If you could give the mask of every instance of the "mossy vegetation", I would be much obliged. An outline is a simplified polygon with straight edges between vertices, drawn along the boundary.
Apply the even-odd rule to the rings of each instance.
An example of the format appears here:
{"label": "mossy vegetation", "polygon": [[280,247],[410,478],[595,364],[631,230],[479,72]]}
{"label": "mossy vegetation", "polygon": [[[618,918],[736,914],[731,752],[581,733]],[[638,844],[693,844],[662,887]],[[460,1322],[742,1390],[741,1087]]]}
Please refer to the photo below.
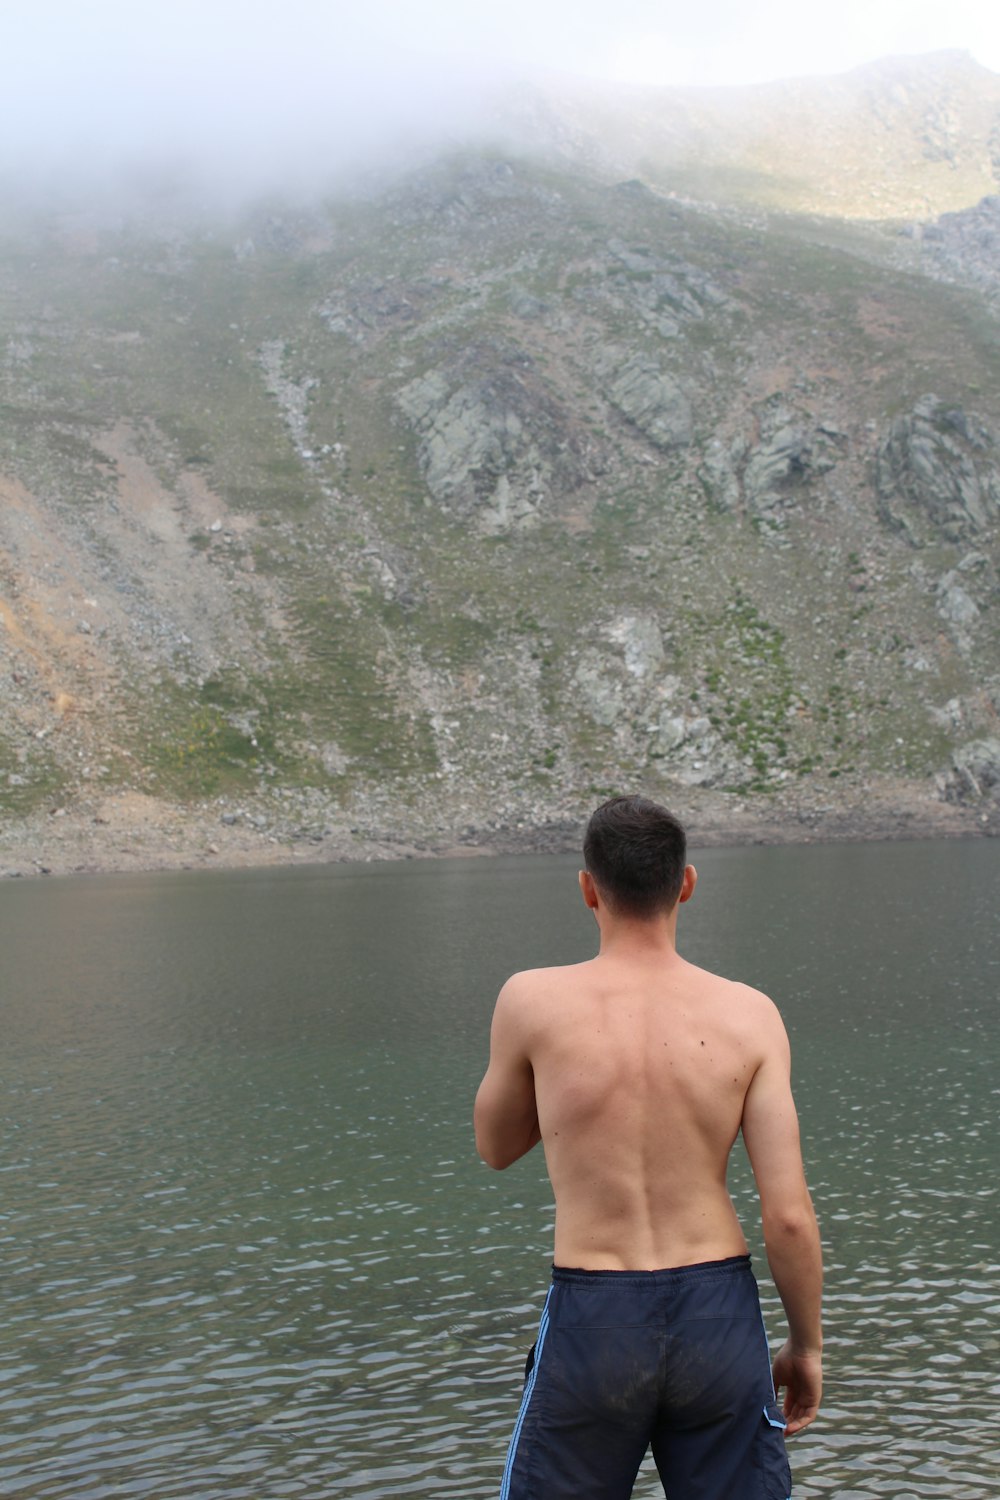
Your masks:
{"label": "mossy vegetation", "polygon": [[768,620],[739,585],[724,608],[716,635],[721,636],[723,653],[704,673],[703,682],[713,704],[709,717],[724,742],[735,750],[747,769],[747,785],[750,790],[766,790],[777,774],[789,765],[789,716],[793,699],[792,682],[784,632]]}
{"label": "mossy vegetation", "polygon": [[26,816],[42,808],[52,810],[59,805],[67,779],[51,749],[37,741],[30,757],[18,751],[11,737],[0,732],[0,815],[16,817]]}

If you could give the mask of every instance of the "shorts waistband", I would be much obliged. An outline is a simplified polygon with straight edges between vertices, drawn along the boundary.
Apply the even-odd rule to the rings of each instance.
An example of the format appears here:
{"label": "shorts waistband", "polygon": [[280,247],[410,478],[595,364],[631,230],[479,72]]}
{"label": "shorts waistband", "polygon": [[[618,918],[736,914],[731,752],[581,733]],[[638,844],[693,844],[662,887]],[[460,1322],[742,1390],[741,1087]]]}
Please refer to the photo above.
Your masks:
{"label": "shorts waistband", "polygon": [[592,1270],[552,1265],[553,1282],[577,1284],[590,1284],[601,1281],[619,1284],[654,1285],[750,1270],[751,1258],[749,1254],[675,1267],[650,1270]]}

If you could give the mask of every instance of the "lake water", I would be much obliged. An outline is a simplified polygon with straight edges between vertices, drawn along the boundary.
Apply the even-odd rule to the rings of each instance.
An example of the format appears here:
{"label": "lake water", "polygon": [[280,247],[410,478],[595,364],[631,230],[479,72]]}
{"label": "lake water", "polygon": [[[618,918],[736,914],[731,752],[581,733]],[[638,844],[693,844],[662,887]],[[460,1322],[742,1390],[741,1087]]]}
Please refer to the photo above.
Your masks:
{"label": "lake water", "polygon": [[[0,1496],[177,1500],[495,1496],[551,1261],[551,1205],[538,1152],[502,1175],[478,1164],[469,1125],[496,990],[512,968],[587,956],[596,932],[576,893],[574,858],[543,858],[93,878],[0,886],[3,1153],[0,1162]],[[697,858],[702,884],[682,918],[681,949],[691,959],[770,991],[790,1030],[807,1162],[827,1251],[828,1397],[820,1422],[790,1445],[798,1497],[994,1500],[1000,1490],[1000,1205],[997,1175],[1000,843],[989,841],[709,851]],[[738,1162],[733,1184],[755,1248],[753,1186]],[[773,1339],[781,1320],[755,1247]],[[662,1493],[645,1466],[635,1496]]]}

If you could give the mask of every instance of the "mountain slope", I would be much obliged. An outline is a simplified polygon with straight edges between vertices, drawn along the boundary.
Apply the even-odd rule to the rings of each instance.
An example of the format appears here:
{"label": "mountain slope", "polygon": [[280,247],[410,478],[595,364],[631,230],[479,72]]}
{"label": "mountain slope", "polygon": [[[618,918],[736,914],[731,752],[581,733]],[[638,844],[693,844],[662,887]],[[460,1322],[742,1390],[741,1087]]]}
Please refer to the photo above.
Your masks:
{"label": "mountain slope", "polygon": [[843,75],[728,89],[632,88],[562,78],[522,90],[517,106],[500,109],[525,136],[611,177],[640,176],[654,188],[717,203],[729,202],[857,220],[922,219],[970,207],[1000,186],[1000,77],[958,51],[905,58],[886,58]]}
{"label": "mountain slope", "polygon": [[1000,484],[1000,342],[990,297],[952,219],[904,238],[843,220],[679,202],[634,179],[611,184],[589,167],[472,150],[369,193],[301,210],[263,206],[239,224],[163,229],[52,216],[4,242],[0,262],[1,647],[0,806],[10,820],[56,810],[102,818],[122,792],[258,827],[262,838],[352,826],[441,843],[465,830],[573,817],[606,788],[636,784],[733,811],[858,806],[881,795],[995,816],[1000,675],[996,613]]}

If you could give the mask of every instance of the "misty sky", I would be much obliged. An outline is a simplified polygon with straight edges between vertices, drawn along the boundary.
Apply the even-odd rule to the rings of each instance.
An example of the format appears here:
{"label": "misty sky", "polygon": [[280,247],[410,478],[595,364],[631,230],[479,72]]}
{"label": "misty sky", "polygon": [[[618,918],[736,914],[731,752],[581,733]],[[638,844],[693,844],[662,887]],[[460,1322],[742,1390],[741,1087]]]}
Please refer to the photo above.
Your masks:
{"label": "misty sky", "polygon": [[812,7],[799,0],[658,0],[320,0],[40,0],[7,0],[0,24],[0,166],[27,169],[82,154],[95,161],[167,154],[236,157],[264,172],[290,150],[324,154],[334,140],[345,159],[374,140],[387,143],[471,117],[490,77],[513,70],[546,69],[643,83],[729,84],[848,69],[887,54],[961,48],[1000,73],[1000,5],[994,0],[843,0],[838,6]]}

